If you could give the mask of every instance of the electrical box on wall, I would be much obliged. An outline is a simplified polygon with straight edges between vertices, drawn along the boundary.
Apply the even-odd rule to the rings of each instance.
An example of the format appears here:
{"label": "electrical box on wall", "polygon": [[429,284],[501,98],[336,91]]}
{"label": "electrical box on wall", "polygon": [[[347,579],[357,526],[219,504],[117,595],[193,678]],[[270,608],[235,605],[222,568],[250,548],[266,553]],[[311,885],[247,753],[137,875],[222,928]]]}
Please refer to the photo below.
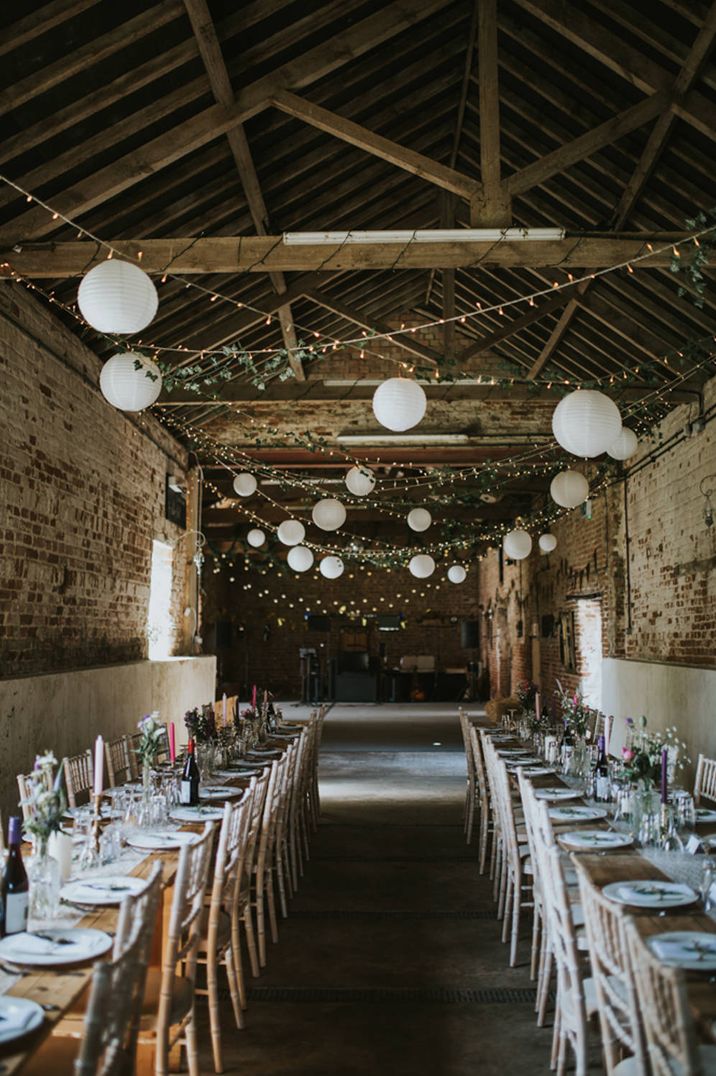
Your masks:
{"label": "electrical box on wall", "polygon": [[186,519],[187,515],[186,504],[186,494],[179,483],[173,475],[167,475],[165,486],[165,518],[180,527],[186,530]]}

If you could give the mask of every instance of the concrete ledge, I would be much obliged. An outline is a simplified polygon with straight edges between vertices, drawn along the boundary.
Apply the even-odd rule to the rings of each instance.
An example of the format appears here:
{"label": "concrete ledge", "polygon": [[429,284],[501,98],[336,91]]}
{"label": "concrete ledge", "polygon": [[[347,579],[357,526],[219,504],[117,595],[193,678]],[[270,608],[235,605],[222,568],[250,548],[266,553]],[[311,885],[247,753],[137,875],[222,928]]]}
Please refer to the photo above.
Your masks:
{"label": "concrete ledge", "polygon": [[0,681],[0,804],[4,818],[17,807],[16,773],[29,771],[38,752],[51,748],[58,757],[76,753],[90,746],[97,734],[113,737],[135,729],[138,719],[151,710],[159,710],[163,720],[175,720],[181,739],[184,733],[183,716],[186,710],[213,699],[215,690],[216,658],[207,655],[97,667]]}

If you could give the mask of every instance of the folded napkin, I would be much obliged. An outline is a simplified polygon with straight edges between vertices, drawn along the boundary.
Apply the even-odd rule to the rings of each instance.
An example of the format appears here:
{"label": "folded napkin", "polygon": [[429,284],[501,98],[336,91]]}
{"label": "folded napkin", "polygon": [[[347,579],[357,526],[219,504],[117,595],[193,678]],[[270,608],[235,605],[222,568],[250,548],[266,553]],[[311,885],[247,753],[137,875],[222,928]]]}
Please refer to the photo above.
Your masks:
{"label": "folded napkin", "polygon": [[650,939],[650,947],[657,957],[666,960],[673,960],[679,958],[691,961],[702,960],[711,960],[716,957],[716,935],[711,936],[700,932],[693,932],[693,936],[690,940],[685,937],[679,938],[660,936],[656,936]]}
{"label": "folded napkin", "polygon": [[688,887],[679,890],[665,889],[663,883],[658,882],[643,881],[645,882],[623,883],[620,891],[622,898],[626,900],[636,900],[638,904],[645,899],[656,902],[667,904],[682,901]]}

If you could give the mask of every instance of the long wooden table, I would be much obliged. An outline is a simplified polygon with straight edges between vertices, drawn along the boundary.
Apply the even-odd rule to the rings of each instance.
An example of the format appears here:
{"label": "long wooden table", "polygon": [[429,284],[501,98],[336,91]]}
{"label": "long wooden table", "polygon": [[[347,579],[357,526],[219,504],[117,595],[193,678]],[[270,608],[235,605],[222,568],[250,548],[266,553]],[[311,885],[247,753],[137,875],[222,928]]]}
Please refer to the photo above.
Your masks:
{"label": "long wooden table", "polygon": [[[20,1071],[51,1034],[54,1026],[70,1011],[76,1011],[83,992],[87,991],[91,980],[93,963],[66,971],[18,972],[20,979],[6,991],[6,996],[28,998],[46,1007],[45,1018],[40,1028],[15,1042],[0,1047],[0,1076],[9,1076]],[[173,892],[173,885],[179,861],[179,852],[150,853],[128,873],[132,876],[147,878],[158,860],[162,865],[162,899],[159,905],[150,962],[150,966],[161,968]],[[103,907],[86,912],[79,921],[78,926],[96,928],[114,935],[119,911],[119,907]],[[140,1044],[137,1049],[136,1076],[150,1076],[154,1071],[154,1046]],[[241,789],[248,786],[250,778],[237,773],[236,777],[222,779],[222,783]],[[250,759],[259,769],[271,763],[271,758],[265,756]],[[190,824],[180,827],[186,831],[199,830],[202,824]],[[276,751],[280,751],[285,744],[275,736]]]}
{"label": "long wooden table", "polygon": [[[560,833],[584,827],[606,830],[610,829],[608,819],[587,822],[571,821],[555,826],[555,833],[558,844],[580,863],[592,884],[600,889],[611,883],[625,881],[657,880],[661,881],[670,880],[668,875],[634,847],[596,853],[575,850],[560,838]],[[669,931],[693,930],[716,934],[716,922],[704,912],[703,903],[700,899],[696,904],[680,909],[673,909],[666,913],[659,909],[629,906],[625,909],[633,917],[640,935],[645,938]],[[686,971],[687,994],[697,1032],[704,1041],[716,1042],[716,986],[713,981],[713,972]],[[570,786],[558,772],[529,778],[536,787]],[[497,749],[524,748],[525,745],[516,740],[497,745]],[[713,823],[696,826],[697,835],[704,836],[714,829]],[[582,798],[567,801],[575,804],[586,801]]]}

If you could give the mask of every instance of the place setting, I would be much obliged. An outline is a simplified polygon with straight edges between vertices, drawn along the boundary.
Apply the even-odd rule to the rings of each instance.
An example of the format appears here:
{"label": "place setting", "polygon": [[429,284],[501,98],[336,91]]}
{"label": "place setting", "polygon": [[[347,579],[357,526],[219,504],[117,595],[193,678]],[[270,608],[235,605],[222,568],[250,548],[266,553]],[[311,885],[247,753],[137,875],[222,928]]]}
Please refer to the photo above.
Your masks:
{"label": "place setting", "polygon": [[603,891],[605,896],[618,903],[635,907],[655,909],[662,909],[689,906],[696,902],[699,898],[695,890],[683,883],[648,879],[642,881],[616,882],[605,885]]}
{"label": "place setting", "polygon": [[92,928],[80,927],[55,928],[49,927],[41,930],[25,931],[8,935],[0,940],[0,962],[19,968],[68,968],[94,961],[112,948],[113,938],[106,932]]}

